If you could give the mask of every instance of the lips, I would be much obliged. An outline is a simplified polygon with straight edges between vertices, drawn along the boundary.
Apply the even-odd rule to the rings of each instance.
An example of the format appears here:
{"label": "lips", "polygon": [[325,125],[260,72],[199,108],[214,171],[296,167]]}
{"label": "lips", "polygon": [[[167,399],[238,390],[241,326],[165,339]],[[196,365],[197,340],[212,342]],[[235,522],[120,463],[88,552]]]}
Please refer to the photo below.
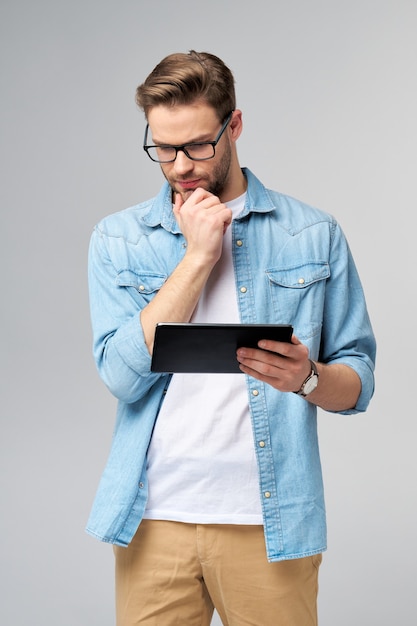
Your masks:
{"label": "lips", "polygon": [[187,190],[191,189],[195,189],[198,185],[199,184],[199,180],[181,180],[176,183],[183,189]]}

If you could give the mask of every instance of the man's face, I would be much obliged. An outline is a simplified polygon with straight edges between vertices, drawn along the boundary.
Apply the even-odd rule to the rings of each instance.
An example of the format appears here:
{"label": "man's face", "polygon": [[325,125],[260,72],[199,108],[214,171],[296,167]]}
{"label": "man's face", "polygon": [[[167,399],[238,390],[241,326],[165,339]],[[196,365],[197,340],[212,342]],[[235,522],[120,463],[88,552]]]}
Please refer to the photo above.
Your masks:
{"label": "man's face", "polygon": [[[149,125],[153,143],[158,145],[181,145],[187,143],[210,141],[214,141],[221,128],[221,123],[218,119],[213,108],[203,103],[196,103],[192,105],[184,105],[173,107],[159,106],[152,108],[148,115]],[[211,159],[203,161],[195,161],[188,158],[183,151],[178,151],[175,162],[161,164],[161,168],[164,175],[174,192],[179,193],[184,200],[198,187],[202,187],[217,196],[221,197],[229,181],[232,157],[231,142],[226,129],[215,148],[215,156]]]}

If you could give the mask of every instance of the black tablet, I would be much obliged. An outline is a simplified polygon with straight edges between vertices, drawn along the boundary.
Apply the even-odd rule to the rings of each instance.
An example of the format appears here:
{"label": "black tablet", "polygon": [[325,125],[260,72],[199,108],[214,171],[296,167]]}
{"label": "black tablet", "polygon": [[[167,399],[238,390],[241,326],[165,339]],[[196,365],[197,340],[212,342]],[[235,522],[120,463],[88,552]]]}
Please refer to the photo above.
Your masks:
{"label": "black tablet", "polygon": [[151,367],[152,372],[176,373],[241,373],[236,356],[236,350],[240,347],[256,347],[259,340],[263,339],[290,342],[293,331],[293,326],[285,324],[210,324],[188,323],[158,323],[156,328]]}

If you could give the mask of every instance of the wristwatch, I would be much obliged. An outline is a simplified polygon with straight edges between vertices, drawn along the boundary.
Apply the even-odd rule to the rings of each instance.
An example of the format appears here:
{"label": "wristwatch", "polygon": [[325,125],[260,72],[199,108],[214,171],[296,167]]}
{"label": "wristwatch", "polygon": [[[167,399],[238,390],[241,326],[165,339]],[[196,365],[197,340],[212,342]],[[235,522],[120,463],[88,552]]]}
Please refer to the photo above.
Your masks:
{"label": "wristwatch", "polygon": [[309,360],[311,365],[311,371],[308,377],[304,381],[299,390],[294,393],[303,397],[307,396],[316,389],[318,384],[319,376],[315,363],[311,360]]}

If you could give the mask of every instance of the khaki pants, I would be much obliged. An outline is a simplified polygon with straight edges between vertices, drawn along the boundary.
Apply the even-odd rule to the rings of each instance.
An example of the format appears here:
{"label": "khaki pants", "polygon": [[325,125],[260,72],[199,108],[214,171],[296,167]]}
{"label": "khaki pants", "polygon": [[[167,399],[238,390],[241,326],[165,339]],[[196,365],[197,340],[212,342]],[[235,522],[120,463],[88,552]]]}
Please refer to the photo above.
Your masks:
{"label": "khaki pants", "polygon": [[116,567],[116,600],[117,626],[209,626],[215,607],[225,626],[317,626],[318,571],[322,555],[272,563],[267,562],[262,526],[208,525],[189,524],[167,521],[144,520],[128,548],[115,547]]}

